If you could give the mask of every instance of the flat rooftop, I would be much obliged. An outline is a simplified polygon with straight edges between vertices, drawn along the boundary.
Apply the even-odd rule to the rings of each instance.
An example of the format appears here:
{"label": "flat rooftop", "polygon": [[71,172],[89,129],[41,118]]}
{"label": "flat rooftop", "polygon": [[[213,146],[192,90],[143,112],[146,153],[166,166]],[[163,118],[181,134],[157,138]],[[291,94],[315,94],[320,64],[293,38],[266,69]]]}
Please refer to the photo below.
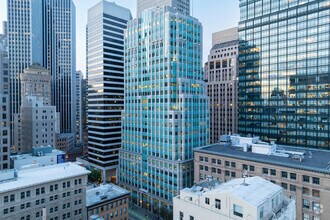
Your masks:
{"label": "flat rooftop", "polygon": [[25,159],[40,158],[45,157],[54,156],[62,154],[65,154],[65,152],[55,149],[52,149],[52,152],[43,154],[43,155],[38,156],[31,154],[33,153],[25,154],[20,154],[11,156],[10,158],[14,160],[21,160]]}
{"label": "flat rooftop", "polygon": [[[17,178],[7,180],[0,182],[0,194],[10,191],[18,190],[24,188],[56,181],[85,175],[87,175],[91,172],[80,166],[73,163],[67,162],[69,163],[64,163],[42,167],[34,168],[23,170],[17,170]],[[4,174],[0,172],[0,176]]]}
{"label": "flat rooftop", "polygon": [[295,160],[290,157],[284,157],[272,155],[268,155],[260,154],[249,152],[244,152],[242,148],[236,147],[231,146],[231,144],[222,144],[218,143],[216,144],[208,145],[203,147],[197,148],[193,151],[197,152],[217,155],[227,157],[245,160],[248,161],[257,162],[298,169],[328,174],[330,174],[330,151],[318,149],[295,147],[288,146],[278,145],[277,146],[282,148],[287,151],[294,151],[301,152],[305,151],[306,153],[302,161]]}
{"label": "flat rooftop", "polygon": [[112,184],[104,184],[106,185],[102,185],[92,188],[88,188],[86,191],[86,205],[87,207],[91,206],[96,205],[105,201],[110,201],[117,198],[121,197],[125,195],[129,195],[131,193],[130,192],[116,185]]}
{"label": "flat rooftop", "polygon": [[206,196],[213,194],[228,194],[235,197],[245,201],[252,205],[257,206],[265,202],[266,199],[271,197],[283,189],[281,187],[266,180],[260,177],[256,176],[255,177],[245,178],[245,185],[243,178],[234,179],[227,181],[229,182],[222,183],[210,189],[206,189],[196,190],[194,187],[190,188],[186,188],[182,190],[187,193],[191,193],[199,195],[202,194]]}

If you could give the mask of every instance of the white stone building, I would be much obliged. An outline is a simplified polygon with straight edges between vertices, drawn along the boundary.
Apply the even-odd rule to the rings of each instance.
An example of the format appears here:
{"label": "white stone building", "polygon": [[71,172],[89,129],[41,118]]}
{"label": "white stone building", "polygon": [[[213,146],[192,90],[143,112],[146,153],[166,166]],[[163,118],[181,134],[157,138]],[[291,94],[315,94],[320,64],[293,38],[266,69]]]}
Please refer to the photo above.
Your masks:
{"label": "white stone building", "polygon": [[250,177],[252,178],[240,179],[234,179],[224,183],[207,186],[207,183],[202,186],[197,184],[191,188],[186,188],[180,191],[180,195],[173,199],[174,206],[173,219],[178,220],[226,219],[234,220],[238,219],[255,220],[269,220],[272,216],[279,220],[295,220],[296,218],[295,201],[287,199],[284,195],[283,188],[259,177]]}
{"label": "white stone building", "polygon": [[64,163],[55,165],[16,171],[14,170],[6,170],[0,172],[0,219],[4,219],[39,220],[43,219],[52,220],[69,219],[86,220],[86,194],[87,176],[90,172],[83,167],[72,163]]}
{"label": "white stone building", "polygon": [[66,158],[65,156],[65,152],[55,149],[51,146],[43,146],[41,147],[33,147],[32,149],[32,153],[28,154],[22,154],[11,156],[11,158],[12,164],[14,169],[26,169],[30,167],[37,167],[53,165],[57,164],[64,163]]}

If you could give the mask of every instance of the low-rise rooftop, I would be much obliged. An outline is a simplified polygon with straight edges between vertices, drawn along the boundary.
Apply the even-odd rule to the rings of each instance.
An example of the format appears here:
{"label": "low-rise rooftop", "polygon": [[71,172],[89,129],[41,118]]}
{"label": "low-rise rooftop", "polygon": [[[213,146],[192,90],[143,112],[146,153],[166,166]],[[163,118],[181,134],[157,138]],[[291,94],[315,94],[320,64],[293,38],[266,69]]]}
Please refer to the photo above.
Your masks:
{"label": "low-rise rooftop", "polygon": [[195,187],[182,189],[187,193],[200,194],[202,193],[205,197],[209,194],[229,194],[235,197],[245,201],[250,204],[257,207],[265,201],[265,198],[271,198],[275,194],[282,190],[281,187],[266,180],[260,177],[257,176],[248,178],[244,180],[243,178],[233,179],[229,181],[207,189],[203,188],[198,191]]}
{"label": "low-rise rooftop", "polygon": [[[221,143],[214,144],[194,149],[196,153],[197,152],[211,154],[250,161],[264,163],[304,170],[328,174],[330,174],[330,151],[318,149],[295,147],[279,145],[276,146],[284,153],[272,154],[260,154],[250,151],[246,151],[241,147],[234,146],[230,143],[225,144]],[[287,157],[283,156],[278,155],[287,155]]]}
{"label": "low-rise rooftop", "polygon": [[88,207],[102,203],[105,201],[109,201],[130,194],[130,192],[116,185],[112,184],[104,184],[106,185],[101,185],[96,187],[87,189],[86,192],[86,206]]}
{"label": "low-rise rooftop", "polygon": [[[41,184],[47,183],[48,182],[52,182],[64,179],[76,177],[86,175],[87,175],[91,172],[82,167],[71,162],[65,163],[29,169],[16,171],[17,175],[15,173],[15,178],[11,178],[7,180],[3,180],[0,184],[0,194],[9,191],[19,190],[19,189]],[[0,172],[0,176],[6,174]]]}

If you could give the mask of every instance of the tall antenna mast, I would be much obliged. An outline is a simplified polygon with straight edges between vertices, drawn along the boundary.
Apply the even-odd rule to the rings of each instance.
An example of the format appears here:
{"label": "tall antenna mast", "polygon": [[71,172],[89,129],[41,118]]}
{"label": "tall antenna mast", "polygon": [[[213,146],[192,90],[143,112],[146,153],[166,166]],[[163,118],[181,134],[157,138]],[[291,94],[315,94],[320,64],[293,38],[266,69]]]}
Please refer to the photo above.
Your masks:
{"label": "tall antenna mast", "polygon": [[192,1],[192,18],[194,14],[194,5],[193,4],[194,0],[190,0]]}

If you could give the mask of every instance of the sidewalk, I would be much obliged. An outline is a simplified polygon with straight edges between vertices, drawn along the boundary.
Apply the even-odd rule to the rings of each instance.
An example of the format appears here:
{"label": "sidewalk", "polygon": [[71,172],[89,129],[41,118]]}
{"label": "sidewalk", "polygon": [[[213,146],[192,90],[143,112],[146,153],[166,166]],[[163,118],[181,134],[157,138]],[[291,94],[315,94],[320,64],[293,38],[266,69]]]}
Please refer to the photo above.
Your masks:
{"label": "sidewalk", "polygon": [[150,213],[144,209],[135,205],[131,204],[129,204],[129,220],[159,220],[161,219],[157,216],[151,213]]}

